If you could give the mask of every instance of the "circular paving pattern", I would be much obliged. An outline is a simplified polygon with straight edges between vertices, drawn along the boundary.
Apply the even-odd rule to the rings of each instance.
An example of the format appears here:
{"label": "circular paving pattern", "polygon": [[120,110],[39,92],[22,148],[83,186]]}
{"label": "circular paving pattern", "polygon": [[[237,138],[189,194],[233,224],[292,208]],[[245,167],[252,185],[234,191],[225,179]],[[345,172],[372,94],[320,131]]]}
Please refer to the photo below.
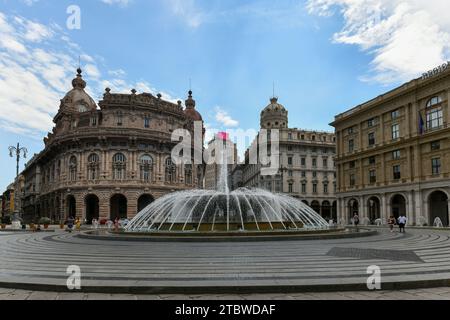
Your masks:
{"label": "circular paving pattern", "polygon": [[406,234],[391,233],[381,229],[377,235],[360,238],[341,239],[249,242],[140,242],[112,241],[81,238],[76,235],[60,231],[53,233],[0,233],[0,287],[12,287],[39,290],[66,291],[67,266],[76,265],[80,267],[82,290],[88,292],[174,293],[193,292],[254,292],[267,292],[367,290],[367,268],[372,265],[380,266],[382,289],[400,289],[417,287],[450,286],[450,230],[408,229]]}

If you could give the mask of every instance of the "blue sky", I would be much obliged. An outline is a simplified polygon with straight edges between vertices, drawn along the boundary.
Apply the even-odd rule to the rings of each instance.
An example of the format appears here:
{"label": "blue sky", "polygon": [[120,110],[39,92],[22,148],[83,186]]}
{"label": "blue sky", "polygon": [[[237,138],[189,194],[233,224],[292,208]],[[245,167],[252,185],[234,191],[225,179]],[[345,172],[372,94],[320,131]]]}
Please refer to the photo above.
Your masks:
{"label": "blue sky", "polygon": [[[190,79],[199,110],[210,128],[224,129],[228,128],[257,129],[259,125],[259,112],[268,104],[274,81],[276,97],[289,111],[290,127],[332,131],[328,125],[336,114],[376,96],[443,62],[448,58],[450,25],[444,0],[417,1],[383,0],[248,0],[84,0],[0,0],[0,165],[3,169],[0,178],[0,189],[4,189],[15,175],[15,161],[8,156],[7,147],[20,141],[33,154],[43,149],[42,139],[52,126],[51,120],[58,110],[59,101],[70,88],[80,56],[89,91],[97,101],[107,85],[117,92],[128,92],[133,88],[154,93],[161,92],[164,98],[172,100],[185,99]],[[66,27],[68,5],[77,4],[81,11],[81,30],[71,30]]]}

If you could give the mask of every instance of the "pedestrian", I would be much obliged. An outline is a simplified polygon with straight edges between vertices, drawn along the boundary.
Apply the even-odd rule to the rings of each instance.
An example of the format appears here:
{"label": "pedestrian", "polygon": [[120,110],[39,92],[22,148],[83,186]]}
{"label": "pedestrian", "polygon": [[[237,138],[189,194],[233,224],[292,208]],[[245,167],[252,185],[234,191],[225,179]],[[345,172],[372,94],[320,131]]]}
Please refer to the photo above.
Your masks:
{"label": "pedestrian", "polygon": [[405,233],[406,217],[404,214],[401,214],[398,219],[399,231],[401,233]]}
{"label": "pedestrian", "polygon": [[67,224],[69,233],[70,232],[71,232],[73,228],[74,220],[72,216],[71,215],[68,219]]}
{"label": "pedestrian", "polygon": [[390,232],[393,232],[393,228],[395,223],[395,220],[394,215],[393,217],[392,214],[388,220],[388,224],[390,229]]}
{"label": "pedestrian", "polygon": [[81,222],[78,216],[75,223],[76,225],[76,230],[79,231],[80,231],[81,226]]}
{"label": "pedestrian", "polygon": [[357,213],[358,212],[355,212],[353,218],[353,224],[357,227],[359,223],[359,217]]}
{"label": "pedestrian", "polygon": [[118,233],[119,227],[119,219],[120,218],[116,217],[114,223],[116,233],[117,231]]}

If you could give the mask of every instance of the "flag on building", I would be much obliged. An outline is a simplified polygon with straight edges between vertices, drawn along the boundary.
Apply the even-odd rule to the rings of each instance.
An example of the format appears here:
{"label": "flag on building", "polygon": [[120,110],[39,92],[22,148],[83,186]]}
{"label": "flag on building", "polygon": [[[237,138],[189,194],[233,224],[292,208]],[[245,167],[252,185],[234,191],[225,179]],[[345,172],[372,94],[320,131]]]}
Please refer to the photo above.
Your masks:
{"label": "flag on building", "polygon": [[420,112],[419,113],[419,134],[423,134],[424,133],[424,129],[425,125],[424,126],[424,121]]}

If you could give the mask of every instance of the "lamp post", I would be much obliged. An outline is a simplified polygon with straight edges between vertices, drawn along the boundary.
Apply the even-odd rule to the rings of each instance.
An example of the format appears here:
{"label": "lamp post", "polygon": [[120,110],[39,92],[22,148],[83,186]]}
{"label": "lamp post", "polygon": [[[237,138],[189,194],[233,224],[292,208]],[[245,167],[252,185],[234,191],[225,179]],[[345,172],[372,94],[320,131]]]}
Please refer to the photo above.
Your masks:
{"label": "lamp post", "polygon": [[24,160],[26,158],[28,151],[25,147],[20,147],[20,142],[19,144],[18,142],[16,147],[13,146],[9,146],[9,153],[10,157],[12,157],[16,156],[16,176],[15,180],[14,197],[14,210],[15,218],[17,218],[17,215],[20,214],[20,210],[17,205],[17,201],[19,194],[19,167],[20,159],[23,155]]}

